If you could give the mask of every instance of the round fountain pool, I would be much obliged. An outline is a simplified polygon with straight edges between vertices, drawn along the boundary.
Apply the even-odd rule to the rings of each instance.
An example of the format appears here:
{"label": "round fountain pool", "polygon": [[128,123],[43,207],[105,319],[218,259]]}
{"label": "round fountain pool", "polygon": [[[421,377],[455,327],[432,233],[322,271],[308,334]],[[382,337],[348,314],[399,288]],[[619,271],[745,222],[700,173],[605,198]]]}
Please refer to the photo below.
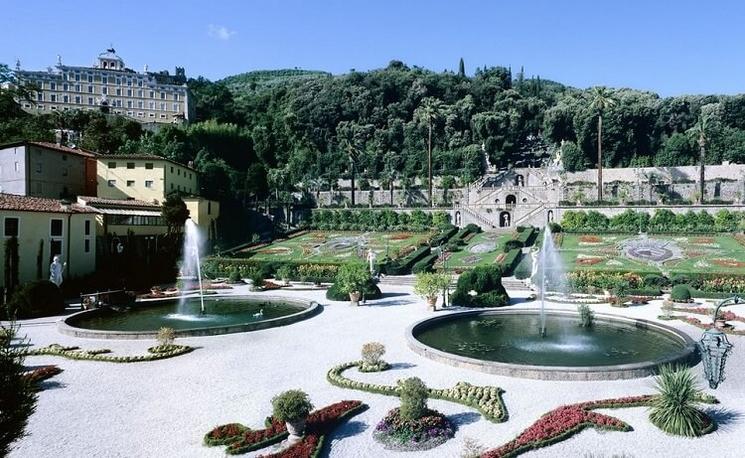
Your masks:
{"label": "round fountain pool", "polygon": [[204,298],[205,314],[200,314],[200,299],[196,297],[186,298],[182,304],[176,299],[142,301],[125,310],[119,311],[108,308],[90,310],[74,314],[59,322],[59,330],[66,334],[81,337],[134,339],[154,338],[161,327],[169,327],[175,330],[177,336],[199,336],[251,331],[290,324],[312,316],[321,311],[320,304],[294,299],[260,296],[212,296]]}
{"label": "round fountain pool", "polygon": [[572,312],[546,311],[546,336],[540,337],[540,316],[538,310],[498,310],[457,313],[424,320],[413,325],[408,332],[409,346],[419,354],[441,362],[494,374],[550,380],[595,380],[643,377],[652,374],[660,364],[679,362],[692,362],[696,356],[695,343],[686,335],[670,327],[649,321],[610,315],[597,314],[592,328],[580,328],[578,315]]}

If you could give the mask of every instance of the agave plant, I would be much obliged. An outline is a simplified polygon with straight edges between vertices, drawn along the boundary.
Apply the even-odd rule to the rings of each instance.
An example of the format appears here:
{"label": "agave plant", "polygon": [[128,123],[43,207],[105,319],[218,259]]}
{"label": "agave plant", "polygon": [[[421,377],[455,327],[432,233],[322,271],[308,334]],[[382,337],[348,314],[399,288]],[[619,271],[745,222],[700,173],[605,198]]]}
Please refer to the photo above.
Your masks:
{"label": "agave plant", "polygon": [[703,393],[698,387],[692,372],[687,367],[665,365],[660,368],[660,372],[656,379],[655,388],[659,391],[652,404],[649,418],[652,423],[662,430],[670,434],[688,437],[700,436],[705,428],[707,421],[706,415],[695,407],[702,400]]}

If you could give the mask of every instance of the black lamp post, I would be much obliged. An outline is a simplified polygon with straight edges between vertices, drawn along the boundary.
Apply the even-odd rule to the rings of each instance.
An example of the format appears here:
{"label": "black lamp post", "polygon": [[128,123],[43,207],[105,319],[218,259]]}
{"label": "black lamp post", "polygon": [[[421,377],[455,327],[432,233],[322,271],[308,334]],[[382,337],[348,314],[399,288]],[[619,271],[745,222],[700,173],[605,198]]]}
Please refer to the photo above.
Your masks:
{"label": "black lamp post", "polygon": [[727,357],[733,346],[728,340],[725,333],[716,326],[719,311],[723,306],[742,303],[742,299],[738,296],[734,296],[719,303],[715,310],[712,318],[714,324],[711,328],[706,330],[698,344],[698,346],[704,368],[704,373],[711,389],[716,389],[720,383],[725,380],[725,365]]}

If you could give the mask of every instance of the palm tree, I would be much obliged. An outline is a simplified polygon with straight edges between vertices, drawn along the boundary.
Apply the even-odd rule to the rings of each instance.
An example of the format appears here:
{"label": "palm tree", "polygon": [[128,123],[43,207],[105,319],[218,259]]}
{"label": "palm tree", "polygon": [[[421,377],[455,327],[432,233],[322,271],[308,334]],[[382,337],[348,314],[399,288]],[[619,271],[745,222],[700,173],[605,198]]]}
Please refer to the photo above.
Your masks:
{"label": "palm tree", "polygon": [[421,121],[426,123],[428,127],[428,138],[427,142],[428,154],[428,190],[429,202],[430,208],[433,204],[432,183],[433,182],[432,171],[432,135],[434,122],[441,114],[443,107],[443,103],[438,99],[431,97],[426,97],[422,102],[415,112],[415,117]]}
{"label": "palm tree", "polygon": [[602,121],[604,112],[616,103],[612,96],[611,92],[605,87],[600,86],[592,88],[590,95],[591,98],[590,109],[598,112],[598,136],[597,140],[598,144],[597,148],[598,154],[598,173],[597,177],[598,195],[598,202],[603,200],[602,162]]}
{"label": "palm tree", "polygon": [[706,147],[709,137],[709,122],[707,117],[700,116],[696,124],[688,132],[689,136],[698,143],[699,149],[699,203],[704,204],[705,184],[705,163]]}

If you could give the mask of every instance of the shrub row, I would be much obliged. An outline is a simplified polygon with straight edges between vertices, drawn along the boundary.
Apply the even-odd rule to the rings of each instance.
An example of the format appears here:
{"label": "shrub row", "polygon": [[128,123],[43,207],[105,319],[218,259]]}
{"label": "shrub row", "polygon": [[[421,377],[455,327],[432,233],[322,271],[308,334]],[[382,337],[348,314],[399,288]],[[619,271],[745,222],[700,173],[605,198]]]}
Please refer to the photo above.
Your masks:
{"label": "shrub row", "polygon": [[[503,389],[497,387],[489,386],[477,386],[471,385],[466,382],[459,382],[451,389],[440,389],[428,388],[429,397],[457,403],[476,409],[488,420],[494,422],[503,422],[507,420],[508,414],[502,398]],[[344,377],[343,372],[353,367],[361,367],[362,361],[354,361],[338,365],[329,370],[327,374],[327,379],[331,384],[341,388],[351,389],[389,396],[399,396],[399,386],[382,385],[360,382]]]}
{"label": "shrub row", "polygon": [[458,232],[458,227],[451,225],[447,225],[449,226],[443,228],[440,233],[432,238],[429,242],[430,246],[438,246],[446,242]]}
{"label": "shrub row", "polygon": [[382,210],[373,210],[369,209],[361,210],[344,209],[336,210],[319,209],[313,210],[310,224],[312,228],[323,230],[407,230],[422,231],[429,230],[433,227],[438,227],[449,223],[450,215],[444,211],[426,212],[417,209],[410,212],[398,212],[390,209]]}
{"label": "shrub row", "polygon": [[518,227],[518,229],[522,228],[522,230],[518,230],[515,237],[512,239],[518,241],[521,245],[521,247],[528,247],[532,245],[535,239],[537,233],[537,229],[530,227]]}
{"label": "shrub row", "polygon": [[203,260],[202,273],[210,278],[227,277],[237,269],[241,277],[250,277],[254,271],[259,271],[263,278],[269,278],[275,275],[278,270],[284,266],[289,268],[289,280],[304,281],[317,281],[332,282],[339,268],[338,264],[325,264],[288,261],[266,261],[238,258],[230,258],[214,257]]}
{"label": "shrub row", "polygon": [[411,270],[413,274],[425,272],[429,272],[433,271],[433,266],[434,262],[438,259],[438,255],[433,253],[425,257],[413,265]]}
{"label": "shrub row", "polygon": [[460,275],[457,282],[456,289],[452,296],[452,303],[458,305],[470,307],[501,307],[509,304],[509,297],[501,282],[502,272],[499,266],[493,265],[477,266],[471,270],[467,271]]}
{"label": "shrub row", "polygon": [[[335,281],[326,291],[326,297],[328,300],[341,301],[349,301],[349,293],[341,292],[339,285]],[[381,291],[377,285],[371,280],[366,285],[362,291],[366,300],[380,299],[382,295]]]}
{"label": "shrub row", "polygon": [[677,215],[668,209],[657,209],[652,217],[647,212],[639,212],[629,209],[624,212],[609,218],[609,217],[597,211],[568,211],[563,214],[561,225],[566,232],[592,232],[597,231],[638,232],[640,229],[645,232],[664,233],[717,232],[732,232],[745,229],[745,212],[735,212],[724,209],[720,210],[713,216],[703,210],[697,213],[692,211]]}

